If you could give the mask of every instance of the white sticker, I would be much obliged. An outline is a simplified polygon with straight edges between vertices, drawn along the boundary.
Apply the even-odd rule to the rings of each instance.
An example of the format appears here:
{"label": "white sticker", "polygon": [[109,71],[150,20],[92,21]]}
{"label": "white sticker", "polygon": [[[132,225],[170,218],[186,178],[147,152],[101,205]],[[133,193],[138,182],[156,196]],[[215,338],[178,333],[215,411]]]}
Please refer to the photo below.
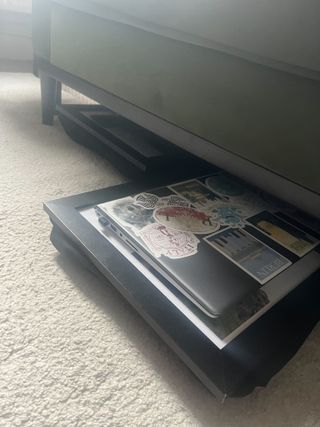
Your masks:
{"label": "white sticker", "polygon": [[169,228],[162,224],[158,223],[148,225],[141,230],[140,229],[139,235],[142,240],[155,257],[165,256],[172,259],[176,259],[183,258],[197,254],[197,248],[199,241],[193,233],[180,231]]}

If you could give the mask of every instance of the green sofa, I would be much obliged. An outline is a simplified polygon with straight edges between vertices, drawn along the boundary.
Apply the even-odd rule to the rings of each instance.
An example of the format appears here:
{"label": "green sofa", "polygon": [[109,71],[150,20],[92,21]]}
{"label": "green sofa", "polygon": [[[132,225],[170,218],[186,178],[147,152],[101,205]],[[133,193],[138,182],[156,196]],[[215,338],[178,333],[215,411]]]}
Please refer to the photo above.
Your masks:
{"label": "green sofa", "polygon": [[[197,154],[263,186],[266,180],[272,182],[272,174],[287,183],[283,186],[275,180],[270,189],[286,198],[290,192],[296,205],[301,199],[300,194],[306,195],[303,202],[308,210],[320,217],[320,33],[319,26],[320,8],[315,0],[311,0],[309,8],[304,8],[299,0],[280,2],[269,0],[254,1],[250,0],[201,0],[197,1],[165,0],[161,1],[147,0],[33,0],[33,39],[36,58],[85,81],[148,114],[171,129],[183,130],[183,134],[168,132],[165,136],[180,145]],[[151,130],[157,131],[157,125],[150,125]],[[142,123],[136,113],[136,121]]]}

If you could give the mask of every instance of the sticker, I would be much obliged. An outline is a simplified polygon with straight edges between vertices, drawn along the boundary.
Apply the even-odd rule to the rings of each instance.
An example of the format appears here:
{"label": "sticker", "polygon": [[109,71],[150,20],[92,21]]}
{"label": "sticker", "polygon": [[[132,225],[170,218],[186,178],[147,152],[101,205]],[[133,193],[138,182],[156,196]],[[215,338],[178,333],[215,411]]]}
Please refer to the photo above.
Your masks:
{"label": "sticker", "polygon": [[294,208],[288,203],[279,199],[276,197],[270,194],[265,192],[261,192],[261,196],[264,201],[270,206],[274,209],[289,211],[289,212],[294,210]]}
{"label": "sticker", "polygon": [[[312,232],[316,234],[316,236],[320,236],[320,221],[313,217],[303,212],[296,210],[295,211],[285,214],[281,213],[281,217],[286,221],[295,225],[299,228],[300,225],[301,229],[303,226],[306,227]],[[276,213],[276,215],[279,215],[279,213]]]}
{"label": "sticker", "polygon": [[220,336],[222,338],[230,334],[241,325],[266,306],[270,303],[269,299],[267,295],[263,290],[263,288],[259,288],[258,290],[250,292],[236,305],[227,310],[221,315],[219,317],[221,327]]}
{"label": "sticker", "polygon": [[248,217],[249,216],[255,214],[269,208],[270,204],[262,199],[259,194],[253,191],[247,186],[236,178],[230,175],[225,173],[221,173],[221,174],[209,177],[206,180],[206,185],[213,191],[221,195],[226,197],[237,204],[241,205],[242,209],[246,211]]}
{"label": "sticker", "polygon": [[198,208],[203,210],[210,211],[213,209],[217,201],[220,202],[225,200],[220,196],[212,191],[198,180],[192,180],[181,183],[168,187],[173,191],[181,195],[186,199],[193,205]]}
{"label": "sticker", "polygon": [[155,209],[160,207],[171,206],[188,206],[191,204],[182,197],[174,194],[168,196],[160,197],[154,194],[145,192],[139,194],[134,197],[134,204],[142,207],[146,209]]}
{"label": "sticker", "polygon": [[159,199],[157,203],[156,208],[168,206],[175,206],[188,207],[191,205],[190,204],[187,200],[182,197],[175,194],[171,194],[173,195],[166,196]]}
{"label": "sticker", "polygon": [[159,257],[163,255],[172,259],[177,259],[195,255],[197,252],[197,246],[199,241],[193,233],[180,231],[169,228],[162,224],[154,223],[155,224],[150,224],[145,227],[139,232],[139,236],[154,256]]}
{"label": "sticker", "polygon": [[228,228],[213,235],[205,237],[204,240],[215,249],[218,251],[261,284],[264,284],[291,265],[290,261],[248,233],[244,229]]}
{"label": "sticker", "polygon": [[259,214],[246,220],[264,234],[296,255],[302,257],[313,249],[319,242],[316,238],[305,232],[285,221],[266,211],[264,211]]}
{"label": "sticker", "polygon": [[142,207],[146,209],[154,209],[156,206],[159,200],[159,197],[153,194],[144,192],[139,194],[134,197],[134,204]]}
{"label": "sticker", "polygon": [[105,203],[98,206],[123,226],[132,228],[136,231],[154,222],[153,215],[153,211],[149,209],[144,208],[135,204],[135,200],[131,197],[128,197],[114,201]]}
{"label": "sticker", "polygon": [[243,195],[247,191],[245,186],[242,184],[235,178],[230,175],[223,173],[208,177],[205,182],[208,187],[213,191],[223,196],[231,197],[235,197]]}
{"label": "sticker", "polygon": [[246,216],[246,212],[243,211],[240,206],[236,206],[226,203],[221,203],[215,205],[211,212],[212,212],[213,216],[220,224],[224,226],[239,227],[244,227],[245,223],[242,217]]}
{"label": "sticker", "polygon": [[212,233],[219,229],[219,224],[215,221],[214,221],[210,215],[204,212],[190,207],[172,206],[167,206],[165,207],[156,209],[154,212],[154,219],[160,223],[174,229],[182,231],[188,231],[197,234],[207,234]]}
{"label": "sticker", "polygon": [[272,209],[273,207],[261,198],[260,195],[251,191],[248,191],[248,192],[241,196],[236,199],[237,204],[241,205],[241,209],[246,212],[247,212],[247,216],[250,216],[258,213],[264,210],[268,209]]}

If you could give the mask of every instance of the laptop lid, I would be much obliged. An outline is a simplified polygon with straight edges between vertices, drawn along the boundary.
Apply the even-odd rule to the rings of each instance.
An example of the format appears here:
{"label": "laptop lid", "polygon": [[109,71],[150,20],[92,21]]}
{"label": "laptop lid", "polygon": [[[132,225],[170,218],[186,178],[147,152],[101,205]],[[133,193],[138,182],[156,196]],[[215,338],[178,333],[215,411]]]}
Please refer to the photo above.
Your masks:
{"label": "laptop lid", "polygon": [[215,317],[220,315],[250,292],[263,286],[315,248],[319,242],[319,235],[304,225],[299,228],[294,218],[295,212],[290,206],[275,200],[268,195],[251,188],[224,172],[212,176],[191,180],[98,205],[99,212],[107,218],[114,230],[161,273],[209,316]]}

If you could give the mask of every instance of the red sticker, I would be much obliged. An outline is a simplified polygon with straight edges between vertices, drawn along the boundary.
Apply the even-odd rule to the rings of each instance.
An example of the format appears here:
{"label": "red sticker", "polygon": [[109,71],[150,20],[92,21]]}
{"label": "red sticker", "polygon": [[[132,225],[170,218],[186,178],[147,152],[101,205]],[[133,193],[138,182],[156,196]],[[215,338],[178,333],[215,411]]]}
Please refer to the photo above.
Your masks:
{"label": "red sticker", "polygon": [[181,231],[185,231],[194,233],[199,234],[207,234],[212,233],[217,230],[219,226],[218,222],[214,220],[211,215],[207,213],[194,208],[177,206],[166,206],[168,207],[159,208],[155,210],[153,215],[156,221],[168,227]]}

